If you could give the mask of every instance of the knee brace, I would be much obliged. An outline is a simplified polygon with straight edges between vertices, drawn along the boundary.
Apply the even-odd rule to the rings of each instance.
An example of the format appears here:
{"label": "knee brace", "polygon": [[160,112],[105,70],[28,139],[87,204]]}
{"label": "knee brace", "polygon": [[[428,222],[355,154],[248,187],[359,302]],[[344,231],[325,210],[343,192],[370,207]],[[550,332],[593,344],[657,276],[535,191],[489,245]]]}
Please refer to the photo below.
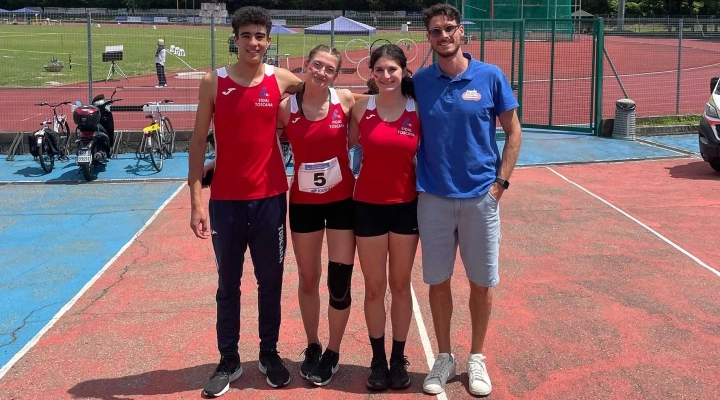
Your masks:
{"label": "knee brace", "polygon": [[342,264],[335,262],[329,262],[328,264],[327,285],[329,293],[329,305],[333,308],[339,310],[344,310],[350,307],[351,303],[351,285],[353,265]]}

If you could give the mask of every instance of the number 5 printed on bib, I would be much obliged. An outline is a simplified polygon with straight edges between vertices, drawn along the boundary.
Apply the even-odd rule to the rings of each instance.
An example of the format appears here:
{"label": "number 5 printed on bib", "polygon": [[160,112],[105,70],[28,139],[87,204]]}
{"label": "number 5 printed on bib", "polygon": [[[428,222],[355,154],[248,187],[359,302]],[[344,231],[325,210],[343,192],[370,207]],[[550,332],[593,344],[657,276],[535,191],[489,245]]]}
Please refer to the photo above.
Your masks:
{"label": "number 5 printed on bib", "polygon": [[314,163],[305,163],[301,164],[298,170],[298,186],[300,191],[320,194],[328,191],[341,182],[342,178],[341,170],[337,158],[326,161]]}

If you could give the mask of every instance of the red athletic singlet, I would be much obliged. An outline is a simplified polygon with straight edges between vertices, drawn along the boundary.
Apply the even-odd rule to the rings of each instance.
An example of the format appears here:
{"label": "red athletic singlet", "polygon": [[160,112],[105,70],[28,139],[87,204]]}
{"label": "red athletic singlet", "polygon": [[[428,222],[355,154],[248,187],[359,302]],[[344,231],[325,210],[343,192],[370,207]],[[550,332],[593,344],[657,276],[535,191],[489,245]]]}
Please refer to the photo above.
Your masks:
{"label": "red athletic singlet", "polygon": [[415,158],[420,138],[420,122],[415,111],[415,104],[413,99],[408,99],[405,110],[401,116],[396,121],[388,122],[382,121],[377,112],[374,95],[368,99],[367,108],[359,122],[360,138],[360,144],[362,148],[362,161],[360,173],[356,182],[354,194],[354,199],[358,201],[379,204],[406,203],[415,199],[418,195],[416,189]]}
{"label": "red athletic singlet", "polygon": [[258,85],[251,87],[241,86],[232,80],[224,67],[217,70],[218,82],[214,113],[214,132],[216,147],[216,162],[210,197],[215,200],[252,200],[270,197],[286,192],[288,188],[286,174],[279,140],[276,134],[276,118],[281,95],[272,65],[264,65],[265,73],[263,80]]}
{"label": "red athletic singlet", "polygon": [[290,99],[291,112],[289,122],[284,129],[292,149],[295,167],[290,192],[290,202],[301,204],[323,204],[346,199],[352,197],[355,179],[349,166],[348,133],[348,127],[349,117],[344,112],[336,91],[331,87],[328,114],[319,121],[309,121],[302,115],[295,94]]}

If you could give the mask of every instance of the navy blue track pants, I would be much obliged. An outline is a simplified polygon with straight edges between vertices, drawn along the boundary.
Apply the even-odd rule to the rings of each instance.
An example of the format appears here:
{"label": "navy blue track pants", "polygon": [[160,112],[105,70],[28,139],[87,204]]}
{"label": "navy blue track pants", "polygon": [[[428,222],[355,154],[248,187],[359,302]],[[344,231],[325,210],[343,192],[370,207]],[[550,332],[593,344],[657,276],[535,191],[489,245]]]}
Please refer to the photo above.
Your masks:
{"label": "navy blue track pants", "polygon": [[240,327],[240,286],[246,249],[249,247],[258,287],[258,307],[260,351],[269,351],[276,350],[281,320],[281,304],[282,284],[286,246],[286,221],[287,201],[285,193],[260,200],[240,201],[209,200],[209,212],[212,241],[216,258],[218,273],[218,287],[216,295],[217,311],[217,321],[216,326],[218,346],[221,355],[237,355]]}

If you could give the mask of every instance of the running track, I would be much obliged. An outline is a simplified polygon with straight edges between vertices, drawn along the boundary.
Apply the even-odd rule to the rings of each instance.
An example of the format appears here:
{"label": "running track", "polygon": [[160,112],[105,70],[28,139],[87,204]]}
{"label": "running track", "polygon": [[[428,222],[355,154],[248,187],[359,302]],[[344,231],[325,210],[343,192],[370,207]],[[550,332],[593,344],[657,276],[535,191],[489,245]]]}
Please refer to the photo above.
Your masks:
{"label": "running track", "polygon": [[[715,372],[720,369],[720,297],[720,253],[706,215],[720,215],[720,177],[694,156],[673,159],[519,168],[502,200],[503,233],[501,278],[486,347],[494,391],[490,398],[621,398],[625,399],[712,398],[720,389]],[[51,259],[40,264],[28,242],[45,230],[50,251],[68,252],[99,245],[108,230],[95,237],[89,223],[103,223],[119,236],[140,232],[133,240],[106,239],[113,247],[94,251],[97,257],[67,263],[103,271],[36,342],[1,370],[0,397],[15,399],[58,398],[200,398],[200,389],[217,362],[214,335],[214,301],[215,275],[211,245],[194,238],[188,229],[188,191],[181,183],[152,183],[84,185],[10,185],[3,188],[2,239],[2,257],[25,255],[29,271],[2,282],[3,293],[14,293],[13,284],[45,268],[58,268]],[[353,282],[353,309],[341,351],[342,367],[329,386],[315,390],[297,376],[305,340],[296,303],[297,271],[291,243],[287,255],[280,351],[294,377],[288,389],[271,390],[257,370],[255,288],[250,272],[243,282],[243,324],[240,350],[246,372],[225,397],[280,398],[366,398],[364,386],[370,353],[362,312],[362,278],[358,267]],[[421,280],[419,251],[412,280],[416,304],[407,349],[413,386],[396,396],[425,398],[420,387],[434,349],[426,289]],[[467,312],[468,289],[458,261],[455,278],[454,353],[459,357],[458,378],[449,383],[445,398],[466,398]],[[45,213],[80,221],[75,229],[63,222],[61,232],[52,232],[53,222],[29,224],[41,208],[38,199],[57,199]],[[49,296],[62,279],[47,273],[45,280],[35,278],[34,296]],[[101,209],[73,207],[99,195],[104,199]],[[48,316],[32,316],[25,321],[44,326]],[[574,145],[550,138],[558,149]],[[91,241],[67,244],[74,236]],[[2,304],[22,307],[16,298]],[[377,398],[395,397],[391,391]]]}

